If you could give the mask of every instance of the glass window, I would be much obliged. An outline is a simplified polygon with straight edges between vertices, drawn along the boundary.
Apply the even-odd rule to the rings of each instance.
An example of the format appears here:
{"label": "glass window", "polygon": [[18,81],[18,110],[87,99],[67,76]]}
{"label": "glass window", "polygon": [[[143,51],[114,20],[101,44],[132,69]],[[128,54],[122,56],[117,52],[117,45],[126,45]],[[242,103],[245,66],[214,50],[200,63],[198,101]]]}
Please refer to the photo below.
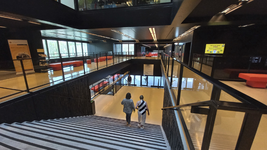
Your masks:
{"label": "glass window", "polygon": [[120,55],[121,53],[121,44],[116,44],[115,54]]}
{"label": "glass window", "polygon": [[133,83],[137,86],[140,86],[140,81],[141,83],[140,79],[141,81],[140,77],[141,79],[140,75],[135,75],[135,79],[134,77],[135,81],[134,82],[136,83]]}
{"label": "glass window", "polygon": [[51,59],[59,58],[59,55],[57,41],[55,40],[47,40],[48,47],[50,58]]}
{"label": "glass window", "polygon": [[67,42],[65,41],[59,41],[59,43],[60,53],[62,58],[65,58],[69,57],[68,53]]}
{"label": "glass window", "polygon": [[46,41],[44,39],[42,40],[44,51],[44,53],[48,56],[46,44]]}
{"label": "glass window", "polygon": [[77,56],[83,56],[82,50],[82,46],[80,42],[76,42],[76,43]]}
{"label": "glass window", "polygon": [[161,80],[161,77],[159,77],[155,76],[155,77],[154,81],[155,79],[154,86],[161,86],[161,82],[160,84]]}
{"label": "glass window", "polygon": [[61,0],[61,4],[62,4],[69,7],[73,9],[75,9],[74,0]]}
{"label": "glass window", "polygon": [[83,50],[84,56],[88,56],[88,48],[87,43],[83,43]]}
{"label": "glass window", "polygon": [[69,46],[69,51],[70,57],[76,57],[76,53],[75,44],[74,42],[68,42]]}
{"label": "glass window", "polygon": [[134,44],[129,44],[129,55],[134,55]]}
{"label": "glass window", "polygon": [[153,76],[148,76],[148,85],[146,86],[150,87],[153,86],[154,78]]}
{"label": "glass window", "polygon": [[128,44],[123,44],[122,43],[123,47],[122,51],[123,55],[128,55]]}

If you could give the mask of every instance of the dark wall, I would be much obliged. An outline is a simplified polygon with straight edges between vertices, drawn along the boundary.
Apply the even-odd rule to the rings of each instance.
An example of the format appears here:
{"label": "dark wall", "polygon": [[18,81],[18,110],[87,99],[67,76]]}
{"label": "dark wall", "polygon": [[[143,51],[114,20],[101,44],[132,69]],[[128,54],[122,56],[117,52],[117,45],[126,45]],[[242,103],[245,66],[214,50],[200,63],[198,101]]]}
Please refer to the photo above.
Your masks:
{"label": "dark wall", "polygon": [[0,59],[2,63],[0,65],[0,69],[10,69],[14,68],[10,51],[9,46],[7,41],[8,39],[19,40],[27,40],[28,42],[29,47],[31,55],[33,62],[34,65],[38,65],[38,58],[37,49],[43,49],[42,40],[41,34],[39,30],[35,30],[19,29],[3,29],[5,30],[0,30],[0,36],[1,34],[0,41],[0,45],[1,49],[0,54]]}
{"label": "dark wall", "polygon": [[113,43],[115,42],[108,40],[105,41],[107,42],[98,41],[100,42],[93,42],[89,44],[89,52],[91,53],[95,53],[104,52],[113,51]]}
{"label": "dark wall", "polygon": [[257,26],[253,26],[244,28],[234,27],[204,27],[196,29],[194,32],[192,48],[192,53],[195,53],[204,54],[205,50],[205,45],[207,44],[218,43],[225,43],[225,48],[224,52],[223,57],[234,56],[260,56],[267,55],[267,31],[265,27]]}
{"label": "dark wall", "polygon": [[125,73],[126,71],[130,71],[130,74],[141,75],[143,75],[143,68],[144,64],[154,64],[154,76],[161,76],[160,60],[151,60],[137,59],[133,59],[129,61],[131,62],[131,65],[130,66],[120,71],[122,72],[119,73]]}

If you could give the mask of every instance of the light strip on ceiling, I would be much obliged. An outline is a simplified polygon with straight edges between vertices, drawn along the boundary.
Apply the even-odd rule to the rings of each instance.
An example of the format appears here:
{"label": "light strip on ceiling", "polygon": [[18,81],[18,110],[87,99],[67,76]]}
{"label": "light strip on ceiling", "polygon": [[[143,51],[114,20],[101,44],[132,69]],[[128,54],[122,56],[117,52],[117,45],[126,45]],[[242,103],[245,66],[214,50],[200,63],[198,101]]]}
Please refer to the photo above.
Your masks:
{"label": "light strip on ceiling", "polygon": [[7,28],[4,26],[0,26],[0,28]]}
{"label": "light strip on ceiling", "polygon": [[[149,30],[154,41],[155,42],[157,42],[156,31],[155,33],[155,28],[149,28]],[[158,49],[158,44],[156,44],[155,45]]]}
{"label": "light strip on ceiling", "polygon": [[116,41],[121,41],[118,39],[112,38],[110,37],[99,35],[96,34],[83,31],[77,31],[80,32],[85,33],[91,35],[99,37],[108,39]]}
{"label": "light strip on ceiling", "polygon": [[0,15],[1,18],[9,19],[18,21],[22,21],[22,19],[16,18],[9,16],[4,15]]}
{"label": "light strip on ceiling", "polygon": [[187,35],[196,29],[200,27],[200,25],[196,26],[194,26],[185,32],[174,39],[172,40],[175,41],[176,41]]}
{"label": "light strip on ceiling", "polygon": [[254,23],[251,24],[241,25],[237,27],[247,27],[255,25]]}
{"label": "light strip on ceiling", "polygon": [[131,39],[137,41],[135,42],[139,43],[139,40],[132,37],[117,30],[111,29],[112,32],[118,33]]}
{"label": "light strip on ceiling", "polygon": [[142,43],[143,46],[151,48],[149,45],[143,44]]}
{"label": "light strip on ceiling", "polygon": [[149,28],[149,30],[154,41],[156,42],[157,40],[155,29],[156,28]]}
{"label": "light strip on ceiling", "polygon": [[245,4],[247,4],[255,0],[239,0],[238,4],[232,4],[229,6],[224,10],[219,13],[224,14],[225,14],[225,15],[230,13],[238,9],[244,5]]}
{"label": "light strip on ceiling", "polygon": [[171,46],[171,44],[168,44],[163,47],[165,48]]}
{"label": "light strip on ceiling", "polygon": [[35,22],[31,21],[27,21],[32,24],[40,25],[42,24]]}

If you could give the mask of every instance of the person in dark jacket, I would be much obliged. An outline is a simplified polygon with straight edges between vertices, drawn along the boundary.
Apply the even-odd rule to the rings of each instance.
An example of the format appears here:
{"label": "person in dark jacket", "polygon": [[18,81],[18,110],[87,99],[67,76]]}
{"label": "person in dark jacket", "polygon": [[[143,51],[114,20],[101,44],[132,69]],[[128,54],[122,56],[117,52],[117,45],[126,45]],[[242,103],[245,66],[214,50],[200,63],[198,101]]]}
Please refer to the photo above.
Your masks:
{"label": "person in dark jacket", "polygon": [[122,100],[121,104],[124,105],[123,112],[126,113],[126,118],[127,126],[129,127],[131,126],[130,121],[131,123],[131,117],[132,111],[135,111],[135,108],[133,100],[131,99],[131,95],[132,94],[128,93],[126,94],[126,98]]}
{"label": "person in dark jacket", "polygon": [[131,83],[132,79],[130,75],[129,75],[127,80],[128,84],[128,87]]}

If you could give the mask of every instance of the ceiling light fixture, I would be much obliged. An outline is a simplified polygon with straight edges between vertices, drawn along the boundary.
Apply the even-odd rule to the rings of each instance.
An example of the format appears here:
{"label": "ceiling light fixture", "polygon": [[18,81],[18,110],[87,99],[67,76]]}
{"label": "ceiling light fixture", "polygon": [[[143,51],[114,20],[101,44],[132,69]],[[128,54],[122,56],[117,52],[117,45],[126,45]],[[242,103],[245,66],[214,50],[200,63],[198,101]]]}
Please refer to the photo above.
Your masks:
{"label": "ceiling light fixture", "polygon": [[9,19],[18,21],[22,21],[22,19],[17,18],[9,16],[4,15],[0,15],[1,18]]}
{"label": "ceiling light fixture", "polygon": [[131,39],[136,41],[136,43],[139,43],[139,40],[132,37],[117,30],[111,29],[112,32],[118,33]]}
{"label": "ceiling light fixture", "polygon": [[155,28],[149,28],[150,34],[151,32],[152,37],[155,42],[157,41],[156,33],[155,32]]}
{"label": "ceiling light fixture", "polygon": [[196,29],[200,27],[200,25],[196,26],[194,26],[185,32],[174,39],[172,40],[175,41],[176,41],[187,35]]}
{"label": "ceiling light fixture", "polygon": [[255,0],[238,0],[240,1],[236,4],[232,4],[229,6],[224,10],[219,13],[224,14],[225,14],[225,15],[230,13],[238,9],[244,5],[245,4],[247,4]]}
{"label": "ceiling light fixture", "polygon": [[31,21],[27,21],[32,24],[40,25],[42,24],[35,22]]}
{"label": "ceiling light fixture", "polygon": [[7,28],[4,26],[0,26],[0,28]]}
{"label": "ceiling light fixture", "polygon": [[250,24],[237,26],[240,27],[247,27],[255,25],[254,23]]}
{"label": "ceiling light fixture", "polygon": [[165,48],[171,46],[171,44],[168,44],[163,47]]}
{"label": "ceiling light fixture", "polygon": [[151,48],[149,45],[143,44],[142,43],[143,46]]}
{"label": "ceiling light fixture", "polygon": [[121,41],[118,39],[113,38],[100,35],[98,35],[96,34],[83,31],[77,31],[80,32],[85,33],[91,35],[99,37],[108,39],[116,41]]}

